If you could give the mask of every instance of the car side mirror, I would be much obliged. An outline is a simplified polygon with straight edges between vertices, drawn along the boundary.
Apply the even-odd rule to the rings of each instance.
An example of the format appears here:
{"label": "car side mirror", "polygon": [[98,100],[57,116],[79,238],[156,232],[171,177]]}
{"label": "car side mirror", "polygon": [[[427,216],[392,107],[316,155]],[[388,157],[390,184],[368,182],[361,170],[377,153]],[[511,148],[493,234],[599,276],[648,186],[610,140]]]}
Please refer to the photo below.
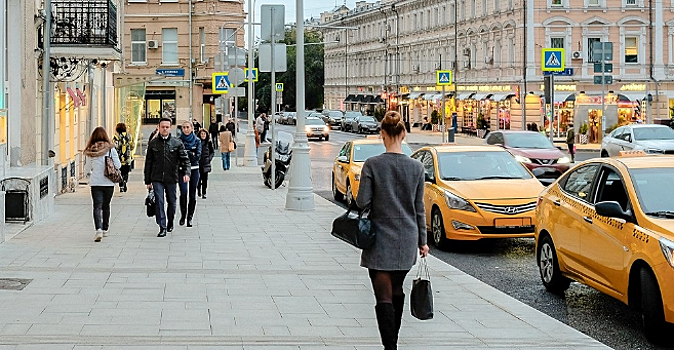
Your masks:
{"label": "car side mirror", "polygon": [[627,137],[627,142],[633,143],[632,142],[632,137],[633,136],[629,135]]}
{"label": "car side mirror", "polygon": [[348,163],[348,159],[347,156],[339,156],[337,159],[338,162],[343,163]]}
{"label": "car side mirror", "polygon": [[429,182],[435,184],[436,182],[434,178],[432,178],[428,172],[425,172],[424,174],[425,182]]}
{"label": "car side mirror", "polygon": [[607,201],[603,202],[595,203],[595,209],[598,215],[613,218],[617,218],[626,220],[630,219],[632,215],[631,211],[623,211],[619,203],[615,201]]}

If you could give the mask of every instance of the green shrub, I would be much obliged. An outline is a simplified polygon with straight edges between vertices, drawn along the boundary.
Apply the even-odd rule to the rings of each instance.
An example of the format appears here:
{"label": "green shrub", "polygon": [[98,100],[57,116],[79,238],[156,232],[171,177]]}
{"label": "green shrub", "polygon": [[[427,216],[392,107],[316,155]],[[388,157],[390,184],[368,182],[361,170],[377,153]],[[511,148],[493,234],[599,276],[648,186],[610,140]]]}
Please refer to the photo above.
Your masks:
{"label": "green shrub", "polygon": [[431,114],[431,124],[439,124],[440,122],[440,114],[437,110],[433,110]]}
{"label": "green shrub", "polygon": [[582,134],[587,134],[588,130],[589,130],[589,126],[588,126],[587,122],[583,122],[579,128],[579,133]]}
{"label": "green shrub", "polygon": [[375,119],[381,122],[385,116],[386,110],[384,107],[379,107],[374,110],[374,115]]}

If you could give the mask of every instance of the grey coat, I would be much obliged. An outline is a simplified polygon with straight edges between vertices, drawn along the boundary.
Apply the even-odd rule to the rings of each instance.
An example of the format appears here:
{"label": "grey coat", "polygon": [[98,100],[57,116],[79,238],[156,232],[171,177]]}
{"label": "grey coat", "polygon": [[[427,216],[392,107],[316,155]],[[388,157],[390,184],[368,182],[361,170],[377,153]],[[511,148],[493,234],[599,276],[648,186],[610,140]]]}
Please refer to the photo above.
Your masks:
{"label": "grey coat", "polygon": [[418,248],[427,243],[427,237],[423,196],[424,192],[424,170],[422,164],[406,155],[394,153],[386,153],[370,158],[365,162],[361,172],[361,179],[356,202],[361,209],[371,205],[370,218],[377,235],[374,245],[370,248],[362,251],[361,260],[361,266],[372,269],[389,271],[398,270],[410,270],[416,262],[416,258],[419,253]]}

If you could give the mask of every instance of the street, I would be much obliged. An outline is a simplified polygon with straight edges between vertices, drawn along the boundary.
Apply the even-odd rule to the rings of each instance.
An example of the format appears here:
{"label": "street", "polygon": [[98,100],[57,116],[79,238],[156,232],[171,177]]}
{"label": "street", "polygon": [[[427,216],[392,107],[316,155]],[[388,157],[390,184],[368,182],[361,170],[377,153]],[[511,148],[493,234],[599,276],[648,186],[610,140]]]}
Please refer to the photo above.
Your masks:
{"label": "street", "polygon": [[[542,285],[534,257],[535,243],[533,239],[510,239],[506,240],[485,240],[474,242],[458,242],[448,251],[441,251],[431,246],[431,254],[520,301],[618,350],[637,349],[661,349],[650,344],[643,335],[640,315],[618,301],[584,285],[573,283],[563,297],[548,293]],[[366,136],[332,129],[329,141],[310,141],[313,186],[315,193],[343,207],[346,204],[333,200],[331,192],[331,171],[334,158],[345,142]],[[577,153],[576,162],[599,156],[597,152],[586,151]],[[277,125],[277,130],[294,131],[294,126]],[[412,143],[411,148],[415,150],[425,145]]]}

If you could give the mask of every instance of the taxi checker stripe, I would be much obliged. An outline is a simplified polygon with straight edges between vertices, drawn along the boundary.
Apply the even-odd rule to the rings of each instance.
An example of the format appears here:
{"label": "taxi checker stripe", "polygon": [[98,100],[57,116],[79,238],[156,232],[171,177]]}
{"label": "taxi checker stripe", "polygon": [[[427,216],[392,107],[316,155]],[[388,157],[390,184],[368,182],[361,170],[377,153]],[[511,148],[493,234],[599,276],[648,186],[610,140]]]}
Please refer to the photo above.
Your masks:
{"label": "taxi checker stripe", "polygon": [[496,205],[485,203],[479,203],[475,202],[476,206],[481,209],[486,211],[503,214],[513,215],[534,210],[536,207],[536,202],[518,205]]}

